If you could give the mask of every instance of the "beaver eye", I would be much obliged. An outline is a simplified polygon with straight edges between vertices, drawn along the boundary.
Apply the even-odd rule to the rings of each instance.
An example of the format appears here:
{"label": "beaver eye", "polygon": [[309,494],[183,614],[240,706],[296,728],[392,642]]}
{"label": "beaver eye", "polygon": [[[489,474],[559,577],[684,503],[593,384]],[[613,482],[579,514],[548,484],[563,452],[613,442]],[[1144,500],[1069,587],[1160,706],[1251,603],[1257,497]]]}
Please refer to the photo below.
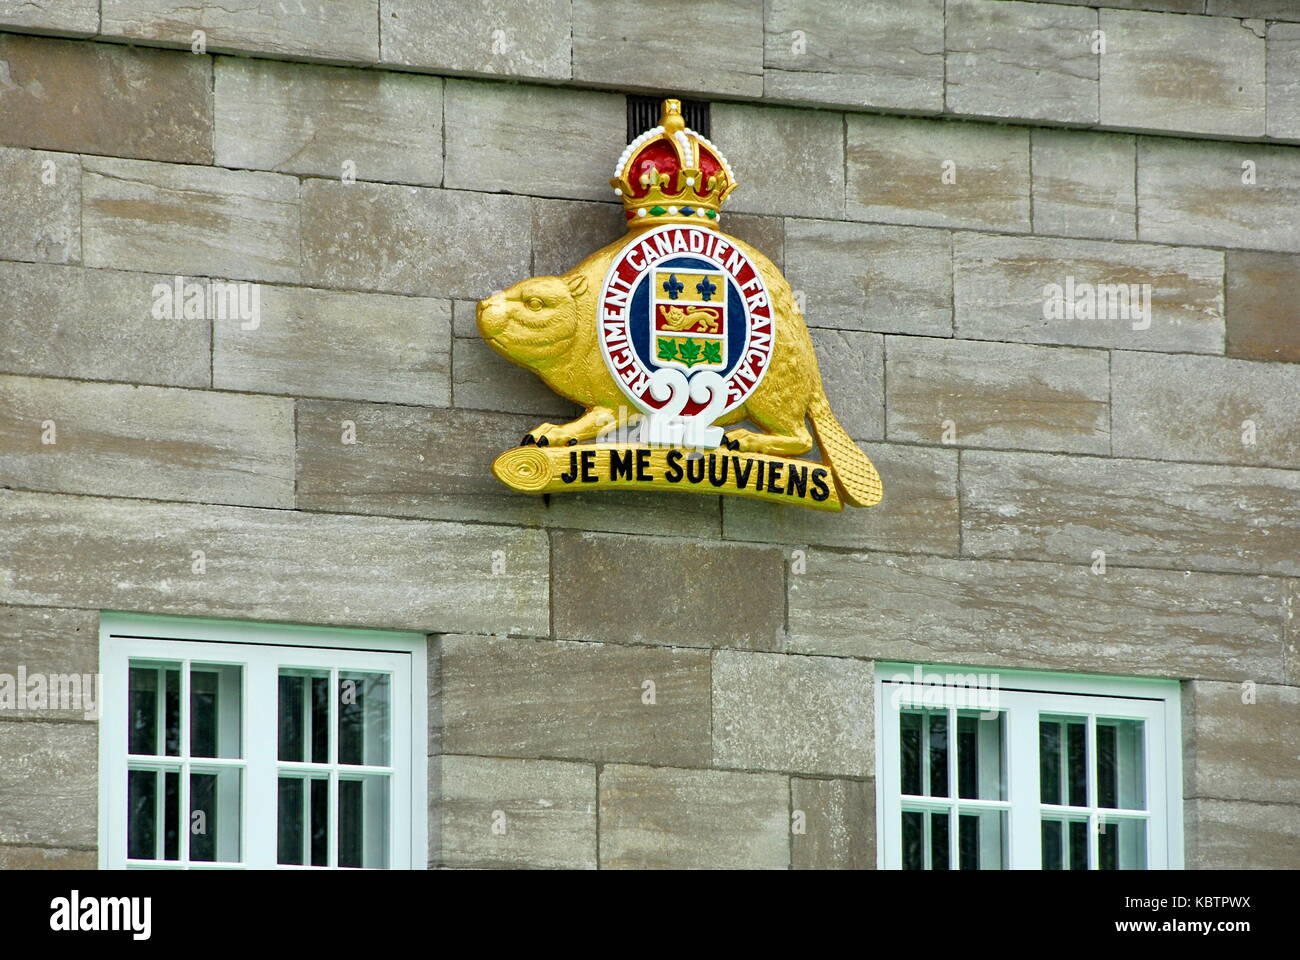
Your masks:
{"label": "beaver eye", "polygon": [[543,305],[543,301],[537,297],[530,297],[525,302],[529,310],[537,311],[541,309]]}

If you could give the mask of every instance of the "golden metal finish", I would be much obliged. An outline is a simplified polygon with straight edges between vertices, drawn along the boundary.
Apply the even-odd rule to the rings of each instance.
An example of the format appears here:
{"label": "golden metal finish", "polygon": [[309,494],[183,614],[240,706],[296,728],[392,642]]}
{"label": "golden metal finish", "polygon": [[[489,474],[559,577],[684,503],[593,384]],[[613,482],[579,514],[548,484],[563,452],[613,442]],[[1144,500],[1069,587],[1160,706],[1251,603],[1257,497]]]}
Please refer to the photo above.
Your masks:
{"label": "golden metal finish", "polygon": [[[641,418],[609,371],[598,345],[597,302],[605,275],[627,240],[623,238],[588,257],[563,276],[540,276],[526,279],[478,303],[478,331],[493,350],[539,376],[553,391],[585,408],[582,415],[568,424],[541,423],[529,436],[543,446],[524,446],[501,455],[494,466],[497,477],[515,489],[533,493],[627,485],[601,466],[600,479],[568,484],[557,478],[569,470],[570,454],[602,433],[634,423]],[[765,487],[759,491],[722,485],[642,481],[646,487],[756,496],[825,509],[840,509],[840,503],[869,507],[881,501],[883,490],[876,468],[836,420],[824,391],[812,340],[788,282],[766,256],[741,240],[722,235],[749,258],[761,274],[774,309],[776,335],[765,376],[747,400],[715,422],[721,426],[736,426],[725,434],[733,450],[718,448],[717,456],[752,455],[743,459],[766,462],[779,460],[800,470],[820,464],[798,458],[812,450],[815,438],[839,494],[820,503]],[[666,100],[661,140],[683,152],[682,142],[694,136],[682,128],[679,107]],[[710,183],[710,195],[718,204],[736,185],[725,173]],[[662,477],[668,451],[661,447],[650,448],[656,476]],[[655,225],[687,219],[694,226],[705,226],[704,218],[667,216],[654,218]],[[644,217],[632,216],[628,230],[638,230]],[[640,209],[643,201],[624,199],[630,210]],[[694,322],[688,311],[682,315],[683,328]],[[600,444],[595,447],[605,457],[611,445]],[[639,445],[615,444],[620,449],[637,449]],[[631,162],[626,157],[621,167],[625,175]],[[694,162],[681,176],[699,170]],[[757,429],[737,426],[746,420]],[[682,159],[698,160],[692,151]],[[662,185],[650,188],[662,196]]]}

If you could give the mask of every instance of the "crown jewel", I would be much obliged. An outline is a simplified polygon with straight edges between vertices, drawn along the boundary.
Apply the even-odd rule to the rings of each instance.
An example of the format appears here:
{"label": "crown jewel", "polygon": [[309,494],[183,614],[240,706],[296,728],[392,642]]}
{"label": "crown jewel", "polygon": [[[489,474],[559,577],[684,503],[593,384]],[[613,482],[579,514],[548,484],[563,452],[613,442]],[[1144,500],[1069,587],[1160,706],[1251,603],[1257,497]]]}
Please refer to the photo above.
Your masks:
{"label": "crown jewel", "polygon": [[660,125],[643,133],[627,146],[617,164],[610,183],[622,201],[630,229],[676,222],[717,226],[721,204],[736,186],[730,166],[709,140],[685,126],[678,99],[663,100]]}

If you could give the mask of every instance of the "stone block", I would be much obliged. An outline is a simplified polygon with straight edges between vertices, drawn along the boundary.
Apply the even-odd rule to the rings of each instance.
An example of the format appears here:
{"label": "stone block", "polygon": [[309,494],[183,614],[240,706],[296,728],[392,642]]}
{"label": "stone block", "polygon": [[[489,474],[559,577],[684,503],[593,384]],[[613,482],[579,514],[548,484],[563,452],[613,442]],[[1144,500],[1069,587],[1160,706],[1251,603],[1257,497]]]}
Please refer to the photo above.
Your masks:
{"label": "stone block", "polygon": [[149,50],[106,44],[6,35],[0,37],[0,143],[52,150],[199,164],[212,163],[212,72],[209,58],[184,53]]}
{"label": "stone block", "polygon": [[1300,467],[1300,380],[1289,365],[1223,358],[1116,351],[1111,357],[1113,455],[1157,459],[1231,463],[1288,468]]}
{"label": "stone block", "polygon": [[790,650],[906,662],[935,661],[1019,669],[1230,680],[1280,676],[1284,581],[1260,577],[1108,567],[1105,575],[1093,575],[1090,562],[1069,565],[1001,560],[973,560],[872,553],[847,554],[809,550],[805,575],[790,580]]}
{"label": "stone block", "polygon": [[837,780],[819,780],[791,778],[792,818],[804,814],[804,832],[792,831],[792,868],[810,870],[870,870],[876,868],[875,788],[873,781]]}
{"label": "stone block", "polygon": [[765,7],[764,54],[764,97],[770,100],[936,112],[943,110],[943,0],[921,0],[905,4],[871,0],[850,4],[801,0],[771,0]]}
{"label": "stone block", "polygon": [[1222,354],[1224,341],[1223,254],[1219,251],[1103,241],[998,236],[964,233],[954,236],[954,300],[957,336],[975,339],[1144,350]]}
{"label": "stone block", "polygon": [[101,34],[105,37],[192,48],[196,31],[202,32],[203,48],[209,52],[247,52],[278,58],[299,58],[333,62],[376,62],[379,52],[379,0],[297,0],[291,3],[266,3],[261,0],[223,0],[219,3],[188,0],[101,0]]}
{"label": "stone block", "polygon": [[0,375],[0,485],[32,490],[271,507],[292,507],[294,494],[293,467],[294,409],[289,399],[122,384],[108,384]]}
{"label": "stone block", "polygon": [[712,139],[733,169],[738,187],[728,199],[720,224],[727,231],[731,212],[835,219],[844,216],[843,123],[841,114],[788,108],[735,104],[718,104],[712,111]]}
{"label": "stone block", "polygon": [[13,334],[0,340],[0,372],[85,380],[96,379],[191,387],[211,386],[211,329],[208,320],[160,319],[153,317],[155,285],[174,286],[174,277],[114,270],[98,270],[73,266],[0,262],[0,287],[7,295],[0,300],[0,324]]}
{"label": "stone block", "polygon": [[507,5],[489,0],[455,0],[433,4],[417,0],[380,0],[382,63],[439,73],[484,74],[566,80],[571,76],[571,27],[570,4],[565,0],[517,0]]}
{"label": "stone block", "polygon": [[785,578],[782,550],[771,547],[658,537],[638,537],[556,532],[553,536],[552,600],[554,607],[553,635],[559,638],[673,646],[722,646],[762,650],[778,650],[784,626]]}
{"label": "stone block", "polygon": [[609,764],[600,772],[600,864],[603,869],[788,869],[790,860],[789,782],[786,777],[773,774],[663,768]]}
{"label": "stone block", "polygon": [[1135,182],[1136,147],[1134,136],[1071,130],[1044,129],[1032,130],[1031,144],[1033,207],[1033,229],[1034,233],[1121,240],[1137,239]]}
{"label": "stone block", "polygon": [[945,45],[945,98],[947,111],[968,115],[1040,120],[1062,123],[1096,124],[1098,117],[1098,54],[1092,50],[1099,17],[1095,10],[1012,0],[951,0],[946,4]]}
{"label": "stone block", "polygon": [[950,336],[952,332],[952,244],[948,231],[819,220],[790,220],[786,224],[787,277],[794,289],[804,294],[804,313],[809,326],[900,333],[927,336]]}
{"label": "stone block", "polygon": [[1100,122],[1105,126],[1227,136],[1262,137],[1265,126],[1265,38],[1233,20],[1203,16],[1172,16],[1156,13],[1101,9],[1100,28],[1105,35],[1106,48],[1100,59]]}
{"label": "stone block", "polygon": [[430,866],[470,869],[596,869],[597,861],[596,769],[592,765],[551,761],[445,756],[431,758],[430,816],[432,820]]}
{"label": "stone block", "polygon": [[531,250],[527,224],[529,202],[526,198],[395,185],[308,180],[303,184],[303,279],[311,285],[445,298],[480,299],[527,276]]}
{"label": "stone block", "polygon": [[1300,252],[1300,219],[1290,215],[1300,204],[1300,152],[1289,146],[1140,137],[1138,141],[1138,239],[1155,242]]}
{"label": "stone block", "polygon": [[[457,189],[530,194],[590,200],[613,200],[613,191],[608,182],[614,165],[625,145],[626,98],[615,94],[537,86],[511,85],[450,79],[446,88],[446,187]],[[580,125],[581,136],[573,136]]]}
{"label": "stone block", "polygon": [[125,159],[84,157],[83,202],[84,263],[88,266],[226,279],[298,282],[301,270],[299,184],[294,178],[277,174],[158,163]]}
{"label": "stone block", "polygon": [[1109,453],[1109,382],[1107,354],[1099,351],[977,341],[898,337],[886,337],[886,411],[888,440],[924,443],[950,442],[956,446],[1052,450],[1099,454]]}
{"label": "stone block", "polygon": [[214,345],[211,362],[214,385],[220,389],[282,394],[303,397],[330,397],[447,407],[451,401],[452,360],[451,303],[446,300],[320,290],[302,287],[264,286],[260,292],[260,317],[256,325],[235,318],[214,322]]}
{"label": "stone block", "polygon": [[722,767],[864,777],[874,770],[873,664],[841,657],[814,657],[721,650],[713,656],[713,764]]}
{"label": "stone block", "polygon": [[1084,458],[1037,454],[968,451],[961,456],[962,548],[969,555],[1091,563],[1094,550],[1104,550],[1107,564],[1300,576],[1300,475],[1292,471],[1162,462],[1149,460]]}
{"label": "stone block", "polygon": [[0,208],[6,212],[5,229],[0,234],[0,259],[62,263],[79,263],[82,256],[82,171],[79,157],[24,149],[0,147]]}
{"label": "stone block", "polygon": [[440,740],[439,752],[504,757],[538,757],[685,766],[707,766],[711,758],[710,726],[711,722],[710,655],[708,651],[448,635],[437,642],[440,679],[435,738]]}
{"label": "stone block", "polygon": [[1300,363],[1300,256],[1246,251],[1229,251],[1226,255],[1226,352],[1229,356],[1251,360],[1274,360]]}
{"label": "stone block", "polygon": [[847,119],[847,156],[846,213],[847,219],[929,226],[1028,232],[1030,228],[1030,135],[1028,129],[980,124],[851,114]]}
{"label": "stone block", "polygon": [[6,518],[6,536],[0,540],[0,604],[150,611],[156,613],[437,632],[448,631],[544,636],[549,631],[548,589],[549,551],[544,533],[499,526],[87,497],[0,490],[0,510]]}
{"label": "stone block", "polygon": [[97,728],[94,724],[0,721],[0,845],[93,849],[97,841],[98,764]]}
{"label": "stone block", "polygon": [[219,56],[215,61],[215,153],[217,165],[335,178],[440,185],[443,174],[443,80],[382,70],[363,70]]}
{"label": "stone block", "polygon": [[657,93],[664,89],[689,91],[696,96],[715,95],[732,98],[757,98],[763,95],[763,3],[759,0],[705,0],[692,4],[688,15],[672,0],[574,0],[572,5],[573,79],[608,86],[647,90]]}

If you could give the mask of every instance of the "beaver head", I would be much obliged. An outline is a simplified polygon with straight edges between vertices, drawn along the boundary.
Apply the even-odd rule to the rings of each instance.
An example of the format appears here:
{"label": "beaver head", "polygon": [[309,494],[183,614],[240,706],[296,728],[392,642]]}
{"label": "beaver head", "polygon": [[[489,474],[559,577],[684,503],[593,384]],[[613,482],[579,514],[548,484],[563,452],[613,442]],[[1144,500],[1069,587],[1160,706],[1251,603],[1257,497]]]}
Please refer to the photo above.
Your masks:
{"label": "beaver head", "polygon": [[567,277],[539,276],[524,280],[478,303],[477,320],[480,334],[493,349],[515,363],[537,369],[548,367],[563,358],[574,344],[579,332],[579,299],[587,290],[585,277],[571,274]]}

